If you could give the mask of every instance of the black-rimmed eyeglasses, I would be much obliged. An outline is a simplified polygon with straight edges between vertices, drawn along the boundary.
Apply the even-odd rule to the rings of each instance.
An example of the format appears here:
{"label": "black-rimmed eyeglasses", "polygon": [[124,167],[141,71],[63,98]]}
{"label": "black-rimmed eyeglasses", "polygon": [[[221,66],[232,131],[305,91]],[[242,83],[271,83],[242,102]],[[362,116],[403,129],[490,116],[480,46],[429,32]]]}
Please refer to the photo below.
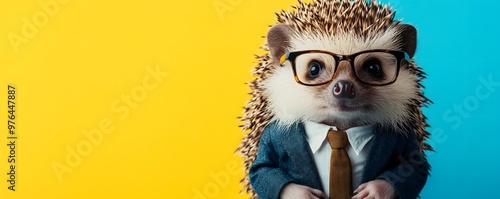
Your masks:
{"label": "black-rimmed eyeglasses", "polygon": [[282,56],[279,63],[282,64],[287,60],[291,62],[296,82],[308,86],[316,86],[330,83],[334,78],[337,67],[341,61],[348,61],[350,64],[355,75],[359,81],[370,85],[381,86],[391,84],[395,82],[398,76],[401,65],[407,65],[410,59],[408,54],[403,51],[377,49],[371,50],[363,51],[349,55],[339,55],[328,51],[318,50],[311,50],[290,52]]}

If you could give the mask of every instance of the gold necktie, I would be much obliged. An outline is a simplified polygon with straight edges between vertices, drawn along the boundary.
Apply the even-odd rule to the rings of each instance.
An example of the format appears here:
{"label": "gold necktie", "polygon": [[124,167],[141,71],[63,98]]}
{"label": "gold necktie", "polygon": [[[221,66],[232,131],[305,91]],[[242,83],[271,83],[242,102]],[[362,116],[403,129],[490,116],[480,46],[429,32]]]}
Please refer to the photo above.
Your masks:
{"label": "gold necktie", "polygon": [[348,144],[348,139],[347,135],[345,131],[335,131],[332,129],[330,129],[327,136],[330,145],[332,149],[330,163],[329,191],[329,199],[350,199],[352,196],[352,173],[350,160],[345,148]]}

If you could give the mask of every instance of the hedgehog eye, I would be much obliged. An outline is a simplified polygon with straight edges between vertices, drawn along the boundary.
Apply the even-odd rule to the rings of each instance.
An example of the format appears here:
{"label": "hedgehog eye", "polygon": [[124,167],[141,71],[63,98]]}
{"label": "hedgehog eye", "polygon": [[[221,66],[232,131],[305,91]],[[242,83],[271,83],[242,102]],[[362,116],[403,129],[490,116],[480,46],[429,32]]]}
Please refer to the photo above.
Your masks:
{"label": "hedgehog eye", "polygon": [[380,61],[377,59],[373,59],[366,61],[363,65],[363,70],[367,72],[369,74],[375,76],[380,76],[382,71],[382,67]]}
{"label": "hedgehog eye", "polygon": [[313,79],[318,77],[321,73],[324,67],[322,63],[318,61],[314,60],[310,62],[308,68],[308,78]]}

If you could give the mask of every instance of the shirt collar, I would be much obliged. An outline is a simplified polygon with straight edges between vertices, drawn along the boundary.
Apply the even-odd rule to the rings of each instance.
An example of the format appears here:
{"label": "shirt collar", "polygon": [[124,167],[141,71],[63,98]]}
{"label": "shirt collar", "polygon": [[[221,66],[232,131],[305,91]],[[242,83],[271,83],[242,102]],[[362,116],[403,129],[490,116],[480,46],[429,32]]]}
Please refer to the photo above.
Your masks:
{"label": "shirt collar", "polygon": [[[337,130],[336,126],[331,126],[310,121],[306,121],[304,124],[305,130],[307,135],[307,139],[310,147],[314,154],[321,146],[325,140],[328,132],[330,128]],[[349,142],[351,145],[357,156],[365,146],[373,137],[373,126],[371,125],[366,126],[354,127],[346,130]]]}

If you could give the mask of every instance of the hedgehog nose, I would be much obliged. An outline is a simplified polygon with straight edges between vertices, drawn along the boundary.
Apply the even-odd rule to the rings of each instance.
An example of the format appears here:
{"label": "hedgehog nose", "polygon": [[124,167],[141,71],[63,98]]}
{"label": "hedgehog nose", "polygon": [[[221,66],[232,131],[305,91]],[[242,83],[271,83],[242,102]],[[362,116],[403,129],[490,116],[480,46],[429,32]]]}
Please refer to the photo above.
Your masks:
{"label": "hedgehog nose", "polygon": [[348,81],[340,80],[342,81],[338,81],[334,86],[333,91],[334,96],[338,98],[347,98],[354,99],[356,94],[354,86],[352,82]]}

